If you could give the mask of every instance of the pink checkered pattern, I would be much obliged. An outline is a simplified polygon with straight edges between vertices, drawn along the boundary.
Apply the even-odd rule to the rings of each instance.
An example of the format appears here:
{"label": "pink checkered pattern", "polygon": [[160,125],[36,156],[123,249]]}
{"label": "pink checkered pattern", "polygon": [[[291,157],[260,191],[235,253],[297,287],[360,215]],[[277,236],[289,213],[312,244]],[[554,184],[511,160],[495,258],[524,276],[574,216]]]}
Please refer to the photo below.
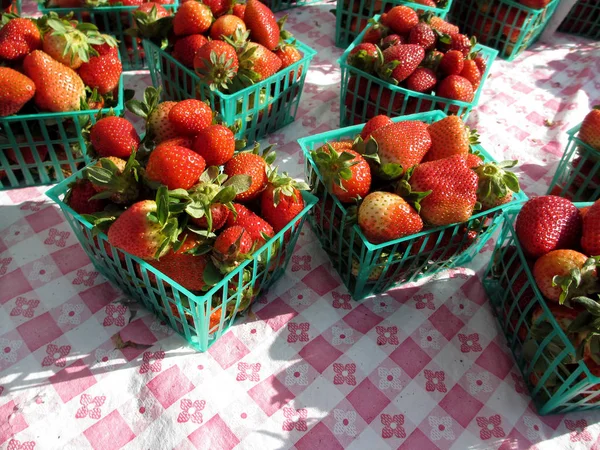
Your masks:
{"label": "pink checkered pattern", "polygon": [[[286,275],[254,307],[251,317],[218,340],[205,355],[194,352],[164,324],[143,310],[132,312],[120,293],[98,273],[83,252],[59,210],[45,201],[44,187],[0,192],[0,419],[0,449],[15,450],[63,448],[91,449],[146,448],[206,449],[260,448],[297,449],[459,449],[472,448],[521,449],[600,449],[599,413],[540,418],[535,413],[503,338],[499,335],[477,274],[489,258],[492,246],[487,246],[470,268],[453,270],[444,281],[404,287],[357,304],[351,300],[308,227],[303,231]],[[480,130],[484,145],[499,159],[520,158],[522,184],[528,194],[543,194],[566,142],[565,131],[579,122],[591,106],[600,102],[600,49],[590,43],[559,35],[551,45],[535,47],[514,63],[496,62],[480,105],[472,115],[471,124]],[[308,75],[296,122],[266,139],[278,147],[285,170],[300,177],[302,158],[295,139],[337,127],[340,72],[335,63],[342,51],[333,47],[334,20],[328,4],[291,10],[287,26],[298,38],[319,50]],[[141,91],[149,79],[145,74],[127,77],[128,86]],[[115,336],[139,345],[115,349]]]}

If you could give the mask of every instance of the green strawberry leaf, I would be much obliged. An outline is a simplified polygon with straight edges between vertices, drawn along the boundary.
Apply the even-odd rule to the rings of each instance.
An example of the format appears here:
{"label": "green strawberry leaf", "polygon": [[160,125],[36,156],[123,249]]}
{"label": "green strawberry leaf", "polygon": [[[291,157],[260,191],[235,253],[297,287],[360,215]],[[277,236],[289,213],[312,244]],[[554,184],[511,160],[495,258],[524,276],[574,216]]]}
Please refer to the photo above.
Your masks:
{"label": "green strawberry leaf", "polygon": [[204,270],[203,277],[204,283],[209,286],[213,286],[217,284],[221,281],[223,277],[212,260],[209,260]]}
{"label": "green strawberry leaf", "polygon": [[[213,203],[221,203],[223,204],[231,202],[234,200],[237,194],[236,188],[231,185],[226,187],[225,187],[218,192],[213,199]],[[241,191],[244,192],[246,191]]]}
{"label": "green strawberry leaf", "polygon": [[404,172],[404,171],[401,165],[394,163],[387,163],[380,166],[379,175],[382,179],[390,181],[390,180],[394,180],[400,178]]}
{"label": "green strawberry leaf", "polygon": [[578,333],[587,329],[594,316],[588,311],[582,311],[569,325],[567,329],[568,333]]}
{"label": "green strawberry leaf", "polygon": [[169,199],[168,190],[166,186],[160,186],[158,190],[156,195],[157,213],[157,218],[159,223],[164,226],[166,225],[169,218]]}
{"label": "green strawberry leaf", "polygon": [[572,302],[582,305],[587,311],[595,317],[600,317],[600,303],[597,301],[587,297],[579,296],[571,299],[571,303]]}
{"label": "green strawberry leaf", "polygon": [[225,187],[232,187],[236,195],[247,191],[251,187],[252,181],[252,177],[248,175],[235,175],[227,180],[223,185]]}

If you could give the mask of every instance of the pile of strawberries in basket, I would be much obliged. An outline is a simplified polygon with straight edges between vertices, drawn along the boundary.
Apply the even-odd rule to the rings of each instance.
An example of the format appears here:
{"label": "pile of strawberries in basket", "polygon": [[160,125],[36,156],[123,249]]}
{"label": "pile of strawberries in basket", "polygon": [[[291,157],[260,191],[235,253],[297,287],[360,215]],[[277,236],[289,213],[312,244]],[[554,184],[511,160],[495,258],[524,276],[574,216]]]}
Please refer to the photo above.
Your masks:
{"label": "pile of strawberries in basket", "polygon": [[[282,29],[287,16],[278,22],[273,13],[266,5],[257,0],[248,0],[246,4],[237,3],[232,6],[223,2],[205,2],[189,1],[182,4],[178,9],[170,22],[172,26],[163,28],[160,32],[150,35],[140,32],[142,36],[162,43],[169,53],[186,67],[193,69],[203,82],[213,89],[228,93],[235,92],[265,79],[301,60],[302,54],[295,44],[290,33]],[[299,69],[297,78],[302,74]]]}
{"label": "pile of strawberries in basket", "polygon": [[[534,198],[524,204],[516,220],[515,227],[516,235],[538,289],[543,296],[551,313],[577,350],[569,364],[584,360],[593,375],[600,376],[600,329],[598,325],[600,316],[600,281],[597,270],[600,252],[600,201],[596,201],[592,206],[579,209],[569,200],[556,196],[549,195]],[[501,278],[506,285],[502,287],[513,292],[518,301],[518,306],[508,318],[514,328],[524,310],[528,315],[527,326],[531,329],[529,346],[533,346],[533,352],[553,329],[540,303],[532,308],[528,307],[536,295],[528,282],[527,273],[522,269],[518,257],[515,262],[516,247],[508,247],[503,255],[503,265],[508,267],[507,278]],[[537,374],[542,375],[547,368],[539,366],[535,369],[530,380],[534,386],[537,382]],[[569,374],[568,364],[561,364],[557,369],[563,377]],[[521,340],[526,340],[527,327],[521,326],[517,333]],[[564,347],[558,349],[551,360],[557,357]],[[560,387],[560,381],[555,376],[556,387]],[[506,303],[507,315],[511,305]],[[561,345],[558,339],[555,345]]]}
{"label": "pile of strawberries in basket", "polygon": [[307,187],[278,172],[273,163],[275,156],[270,147],[260,154],[257,146],[248,151],[238,151],[244,142],[236,142],[232,130],[216,122],[214,113],[206,103],[193,99],[176,102],[159,102],[159,92],[153,88],[147,88],[144,103],[132,99],[127,106],[146,120],[146,135],[142,141],[131,122],[122,117],[108,116],[101,119],[90,129],[90,150],[100,158],[96,164],[85,169],[83,177],[72,185],[65,200],[68,205],[108,234],[108,242],[116,247],[144,260],[187,289],[197,292],[212,286],[246,260],[278,232],[287,226],[305,207],[300,190]]}
{"label": "pile of strawberries in basket", "polygon": [[[486,210],[510,202],[514,193],[520,190],[517,177],[507,169],[516,165],[516,160],[501,163],[485,162],[478,154],[471,152],[471,145],[476,143],[476,134],[469,130],[458,116],[450,116],[429,125],[420,121],[393,122],[388,116],[376,116],[367,123],[358,137],[353,141],[331,142],[312,152],[312,157],[322,176],[327,188],[339,201],[348,205],[358,204],[357,221],[364,235],[371,243],[378,244],[418,233],[427,227],[435,227],[467,222],[477,209]],[[470,245],[478,234],[465,229],[451,238]],[[436,243],[434,238],[429,243]]]}
{"label": "pile of strawberries in basket", "polygon": [[[430,14],[419,14],[408,6],[397,6],[381,16],[379,22],[374,22],[367,31],[361,43],[351,50],[347,60],[348,64],[383,80],[419,93],[434,94],[441,97],[469,103],[473,100],[486,69],[486,60],[473,50],[475,40],[461,33],[458,27]],[[390,90],[384,90],[381,94],[381,103],[388,105]],[[377,101],[380,89],[371,89],[369,95],[372,101]],[[399,109],[403,101],[402,96],[396,96],[394,100],[397,104],[393,105],[394,110]],[[348,94],[346,103],[353,101]]]}

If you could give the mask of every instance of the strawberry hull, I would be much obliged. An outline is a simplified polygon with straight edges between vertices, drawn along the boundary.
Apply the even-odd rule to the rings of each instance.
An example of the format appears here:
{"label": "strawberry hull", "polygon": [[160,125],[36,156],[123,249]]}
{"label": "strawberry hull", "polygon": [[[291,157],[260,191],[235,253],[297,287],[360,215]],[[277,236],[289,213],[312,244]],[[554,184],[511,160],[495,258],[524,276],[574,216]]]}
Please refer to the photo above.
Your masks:
{"label": "strawberry hull", "polygon": [[592,201],[600,198],[600,153],[592,147],[579,139],[577,135],[581,126],[580,125],[568,131],[569,141],[564,153],[559,163],[552,181],[549,186],[548,193],[565,197],[573,201],[579,202]]}
{"label": "strawberry hull", "polygon": [[[517,239],[514,225],[521,206],[514,206],[505,210],[503,214],[504,223],[491,260],[483,280],[484,286],[500,326],[503,331],[535,405],[540,415],[559,414],[600,408],[600,374],[595,363],[584,360],[576,361],[576,348],[564,331],[576,315],[573,310],[546,301],[540,292],[531,272],[531,262],[527,260]],[[592,203],[575,203],[579,209]]]}
{"label": "strawberry hull", "polygon": [[[85,149],[86,145],[81,133],[88,123],[95,123],[98,110],[88,110],[59,113],[40,113],[20,114],[0,118],[0,190],[31,186],[51,184],[62,181],[91,161],[90,156],[78,149]],[[117,96],[117,103],[112,109],[115,115],[122,115],[124,110],[123,81],[121,76]],[[108,114],[111,108],[105,108],[99,111],[103,114]]]}
{"label": "strawberry hull", "polygon": [[597,40],[600,39],[600,4],[595,0],[579,0],[573,7],[559,28],[559,31],[584,37]]}
{"label": "strawberry hull", "polygon": [[369,19],[376,15],[385,13],[395,6],[401,5],[405,5],[419,11],[428,12],[445,19],[454,0],[448,0],[444,7],[435,7],[425,6],[414,2],[403,0],[383,0],[379,1],[365,0],[338,0],[336,10],[336,46],[340,48],[346,48],[363,30],[367,26]]}
{"label": "strawberry hull", "polygon": [[[135,25],[133,13],[139,6],[105,6],[94,8],[89,7],[73,8],[64,8],[46,7],[41,4],[37,7],[42,14],[47,14],[53,11],[63,17],[73,11],[73,19],[82,22],[90,22],[96,25],[100,32],[114,36],[119,41],[119,52],[122,57],[123,71],[148,69],[148,65],[140,39],[133,38],[124,32]],[[164,4],[162,5],[168,12],[175,12],[179,5],[179,0],[174,0],[174,4]]]}
{"label": "strawberry hull", "polygon": [[71,183],[83,176],[80,171],[47,191],[47,195],[59,205],[77,238],[97,270],[130,297],[139,301],[178,333],[196,350],[204,352],[239,319],[244,311],[277,280],[285,271],[308,213],[318,200],[311,193],[301,192],[306,206],[293,220],[260,248],[253,253],[252,258],[243,262],[217,284],[205,292],[189,291],[146,262],[112,246],[104,233],[97,234],[92,232],[93,226],[64,202],[64,197]]}
{"label": "strawberry hull", "polygon": [[340,93],[340,127],[364,123],[376,115],[385,115],[393,117],[439,110],[449,114],[457,114],[465,121],[474,107],[478,105],[485,83],[497,54],[497,51],[479,44],[475,46],[474,51],[479,51],[481,55],[487,62],[487,66],[480,83],[471,102],[463,102],[431,94],[420,93],[389,83],[378,77],[347,64],[348,57],[352,50],[361,43],[367,30],[364,30],[350,45],[338,61],[342,71],[342,79]]}
{"label": "strawberry hull", "polygon": [[479,2],[459,1],[454,3],[451,12],[454,21],[466,34],[475,36],[481,43],[498,50],[501,57],[511,61],[520,55],[523,51],[536,42],[557,7],[559,0],[551,0],[545,8],[535,9],[525,7],[515,0],[495,0],[486,2]]}
{"label": "strawberry hull", "polygon": [[[352,139],[362,130],[363,124],[304,138],[298,141],[304,153],[306,161],[305,172],[309,184],[320,200],[310,215],[309,220],[324,249],[328,254],[334,267],[355,300],[361,300],[371,295],[384,292],[397,285],[436,275],[440,271],[467,263],[479,252],[498,228],[503,208],[524,201],[528,198],[522,192],[515,195],[511,203],[475,214],[466,222],[442,227],[430,228],[413,235],[376,245],[367,240],[358,226],[350,223],[351,219],[348,209],[325,188],[322,177],[311,156],[310,152],[329,142]],[[394,118],[394,122],[416,120],[431,123],[447,116],[440,110],[426,113]],[[487,161],[493,161],[490,155],[480,146],[476,146]]]}

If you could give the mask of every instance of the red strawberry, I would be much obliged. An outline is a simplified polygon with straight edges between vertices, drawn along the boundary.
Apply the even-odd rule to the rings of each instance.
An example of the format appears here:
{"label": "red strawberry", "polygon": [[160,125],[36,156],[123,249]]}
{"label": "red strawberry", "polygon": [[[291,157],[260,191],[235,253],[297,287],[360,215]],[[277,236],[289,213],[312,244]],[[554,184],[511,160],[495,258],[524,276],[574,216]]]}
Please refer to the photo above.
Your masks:
{"label": "red strawberry", "polygon": [[419,192],[432,192],[420,201],[421,209],[420,214],[424,221],[433,226],[441,226],[465,222],[472,216],[477,199],[478,176],[468,168],[464,157],[457,155],[449,158],[423,163],[416,166],[409,181],[412,191]]}
{"label": "red strawberry", "polygon": [[244,192],[236,195],[236,201],[248,201],[257,197],[266,187],[268,179],[266,171],[267,169],[267,164],[263,158],[257,154],[250,152],[242,152],[235,155],[225,164],[224,173],[230,177],[237,175],[249,175],[252,179],[250,188]]}
{"label": "red strawberry", "polygon": [[278,175],[274,171],[269,178],[269,182],[266,188],[261,195],[261,215],[273,228],[276,233],[286,227],[304,209],[305,203],[300,191],[302,189],[308,189],[308,185],[296,182],[286,174]]}
{"label": "red strawberry", "polygon": [[203,4],[204,3],[209,6],[214,16],[217,17],[221,16],[226,13],[231,8],[232,0],[203,0]]}
{"label": "red strawberry", "polygon": [[600,151],[600,105],[595,107],[585,117],[578,134],[579,139],[594,148]]}
{"label": "red strawberry", "polygon": [[479,183],[477,197],[482,206],[482,210],[487,210],[507,203],[511,201],[514,193],[520,192],[520,188],[519,181],[516,175],[508,170],[516,165],[518,161],[505,161],[498,163],[492,162],[481,165],[473,169],[479,179]]}
{"label": "red strawberry", "polygon": [[371,72],[378,57],[379,53],[379,48],[375,44],[367,43],[361,43],[352,49],[347,59],[348,64],[359,69],[367,72]]}
{"label": "red strawberry", "polygon": [[596,201],[585,214],[583,221],[583,230],[581,240],[581,246],[586,253],[591,256],[596,256],[600,255],[600,201]]}
{"label": "red strawberry", "polygon": [[386,28],[378,23],[370,26],[363,37],[362,43],[367,43],[378,44],[386,34]]}
{"label": "red strawberry", "polygon": [[477,167],[483,164],[484,163],[483,159],[479,155],[472,153],[468,153],[466,160],[467,167],[471,168],[472,169]]}
{"label": "red strawberry", "polygon": [[97,194],[97,191],[89,180],[84,179],[80,179],[71,185],[67,195],[65,201],[74,211],[80,214],[92,214],[103,211],[108,202],[104,199],[93,199],[91,198]]}
{"label": "red strawberry", "polygon": [[237,33],[241,34],[246,33],[247,30],[244,21],[235,15],[223,15],[214,22],[210,30],[210,35],[213,40],[222,39],[225,37],[232,37]]}
{"label": "red strawberry", "polygon": [[199,155],[191,150],[184,147],[172,146],[159,146],[151,152],[146,168],[146,173],[149,179],[160,183],[168,187],[169,190],[180,189],[189,189],[193,186],[198,183],[200,176],[204,170],[206,165],[204,159]]}
{"label": "red strawberry", "polygon": [[423,60],[425,56],[424,49],[418,45],[407,44],[405,45],[398,45],[390,47],[383,52],[384,60],[384,64],[379,70],[380,75],[385,79],[391,78],[399,82],[403,81],[411,75]]}
{"label": "red strawberry", "polygon": [[464,55],[460,52],[456,50],[450,50],[443,56],[440,62],[439,67],[441,71],[447,75],[460,75],[464,68],[464,61],[465,63]]}
{"label": "red strawberry", "polygon": [[222,41],[211,41],[198,49],[194,61],[194,67],[196,72],[205,83],[210,84],[212,88],[220,89],[227,86],[237,74],[239,67],[239,60],[235,48],[231,45]]}
{"label": "red strawberry", "polygon": [[156,8],[156,19],[158,19],[169,16],[169,11],[163,7],[160,3],[154,2],[149,2],[141,4],[135,11],[134,15],[137,11],[146,15],[150,15],[153,9]]}
{"label": "red strawberry", "polygon": [[206,215],[200,218],[190,218],[191,221],[198,226],[203,229],[209,229],[215,231],[221,229],[225,224],[230,213],[228,207],[223,204],[219,203],[214,203],[210,205],[211,224],[210,228]]}
{"label": "red strawberry", "polygon": [[219,166],[224,164],[232,158],[234,154],[236,144],[233,132],[228,128],[222,125],[211,125],[198,133],[193,145],[193,150],[205,159],[207,166]]}
{"label": "red strawberry", "polygon": [[464,61],[464,65],[463,69],[460,74],[460,75],[468,80],[472,85],[475,90],[478,88],[481,82],[481,74],[479,70],[475,61],[468,59]]}
{"label": "red strawberry", "polygon": [[206,37],[200,34],[195,34],[180,38],[174,43],[172,56],[187,67],[193,68],[196,55],[199,49],[209,42]]}
{"label": "red strawberry", "polygon": [[33,51],[42,48],[42,38],[39,30],[33,20],[24,18],[12,18],[0,30],[0,59],[4,60],[13,61],[20,60]]}
{"label": "red strawberry", "polygon": [[417,164],[419,164],[431,146],[431,140],[425,123],[417,121],[405,121],[392,124],[374,131],[370,136],[377,142],[377,152],[383,165],[391,163],[400,165],[405,170]]}
{"label": "red strawberry", "polygon": [[406,44],[407,40],[403,37],[399,35],[395,34],[391,34],[387,36],[382,40],[382,48],[385,49],[392,46],[400,44]]}
{"label": "red strawberry", "polygon": [[418,92],[431,92],[437,83],[437,79],[435,73],[431,69],[419,67],[410,75],[406,81],[406,87],[411,90]]}
{"label": "red strawberry", "polygon": [[188,136],[196,135],[211,124],[213,119],[213,114],[211,108],[205,102],[194,99],[188,99],[179,102],[169,110],[168,118],[171,123],[178,132]]}
{"label": "red strawberry", "polygon": [[91,88],[96,88],[101,95],[107,94],[115,90],[118,86],[122,71],[122,65],[119,59],[118,50],[114,48],[109,53],[99,56],[90,57],[89,62],[84,62],[78,70],[79,75],[86,85]]}
{"label": "red strawberry", "polygon": [[534,9],[541,9],[547,6],[550,2],[550,0],[520,0],[520,3],[524,6]]}
{"label": "red strawberry", "polygon": [[479,55],[474,58],[474,60],[479,70],[481,75],[483,76],[487,68],[487,63],[486,61],[483,57]]}
{"label": "red strawberry", "polygon": [[257,0],[247,0],[243,21],[250,25],[250,36],[252,40],[272,51],[277,47],[280,37],[280,30],[273,12],[264,4]]}
{"label": "red strawberry", "polygon": [[271,225],[263,219],[251,211],[243,205],[234,202],[233,206],[237,214],[230,213],[227,219],[227,226],[239,225],[245,229],[250,235],[254,243],[259,246],[265,243],[264,235],[270,237],[274,236],[274,231]]}
{"label": "red strawberry", "polygon": [[425,157],[424,161],[432,161],[445,158],[456,155],[467,156],[469,152],[471,143],[471,134],[468,128],[458,116],[451,115],[428,126],[428,130],[432,143],[431,147]]}
{"label": "red strawberry", "polygon": [[570,200],[555,196],[539,196],[531,199],[523,205],[515,224],[515,230],[520,243],[527,256],[537,258],[553,250],[577,248],[582,228],[582,219],[579,211]]}
{"label": "red strawberry", "polygon": [[390,28],[393,32],[400,35],[408,33],[414,27],[419,23],[419,18],[416,12],[412,9],[406,6],[394,6],[387,14],[384,24]]}
{"label": "red strawberry", "polygon": [[[573,250],[554,250],[538,258],[534,266],[533,273],[537,286],[545,297],[550,301],[564,303],[564,301],[572,298],[572,294],[578,290],[577,284],[585,283],[584,278],[591,278],[595,281],[596,275],[595,263],[590,270],[582,270],[588,258],[586,255]],[[571,277],[572,270],[579,270],[582,278],[580,283],[563,284],[563,281]],[[563,280],[559,280],[554,277],[561,277]]]}
{"label": "red strawberry", "polygon": [[463,54],[464,58],[468,56],[470,52],[472,47],[472,43],[468,36],[461,34],[454,34],[451,38],[452,40],[451,45],[451,49],[459,51]]}
{"label": "red strawberry", "polygon": [[433,29],[438,31],[441,33],[447,34],[451,36],[455,34],[459,33],[459,28],[456,26],[451,24],[440,18],[436,16],[434,16],[429,19],[429,24]]}
{"label": "red strawberry", "polygon": [[165,147],[170,146],[168,147],[179,146],[184,147],[190,149],[193,147],[194,137],[187,136],[185,137],[180,137],[167,139],[161,142],[157,147]]}
{"label": "red strawberry", "polygon": [[[282,62],[281,69],[286,68],[299,61],[302,59],[302,54],[295,45],[291,44],[285,44],[279,46],[274,52],[281,61]],[[301,65],[297,70],[297,75],[296,79],[300,78],[302,74],[303,67]],[[294,71],[290,71],[290,83],[294,83],[293,72]]]}
{"label": "red strawberry", "polygon": [[213,15],[209,7],[206,5],[196,1],[189,1],[181,5],[173,17],[173,31],[176,36],[183,36],[197,34],[201,34],[207,31],[211,26],[213,19]]}
{"label": "red strawberry", "polygon": [[435,46],[437,39],[435,34],[432,29],[428,24],[422,22],[419,23],[411,29],[408,41],[409,44],[413,44],[422,46],[426,51],[430,50]]}
{"label": "red strawberry", "polygon": [[217,237],[213,246],[219,260],[224,261],[234,261],[239,260],[241,256],[250,253],[253,243],[253,241],[249,233],[242,227],[236,225],[225,229]]}
{"label": "red strawberry", "polygon": [[377,244],[401,238],[402,237],[420,232],[423,227],[423,223],[417,211],[412,207],[401,197],[393,193],[375,191],[369,194],[363,201],[358,210],[358,224],[366,238],[372,243]]}
{"label": "red strawberry", "polygon": [[475,96],[473,86],[470,81],[465,78],[458,75],[450,75],[441,81],[438,86],[437,93],[439,96],[468,103],[472,101]]}
{"label": "red strawberry", "polygon": [[[246,45],[246,49],[240,57],[240,65],[249,69],[256,73],[259,81],[264,80],[278,72],[282,65],[282,61],[277,55],[260,44],[249,42]],[[251,53],[245,53],[249,51]]]}
{"label": "red strawberry", "polygon": [[109,116],[101,119],[91,128],[90,135],[90,141],[96,153],[103,157],[115,156],[124,159],[128,159],[132,152],[137,150],[140,142],[140,138],[131,122],[123,118],[114,116]]}
{"label": "red strawberry", "polygon": [[34,97],[36,88],[34,82],[26,76],[8,67],[0,67],[0,116],[7,116],[18,113],[21,108]]}
{"label": "red strawberry", "polygon": [[369,120],[365,125],[361,133],[361,138],[365,141],[370,137],[372,133],[376,130],[392,124],[391,118],[385,115],[378,115]]}
{"label": "red strawberry", "polygon": [[341,202],[346,203],[353,202],[360,198],[364,198],[369,192],[371,185],[371,173],[369,165],[363,157],[352,149],[343,149],[337,150],[332,146],[327,144],[311,154],[320,172],[324,182],[330,192],[338,198]]}
{"label": "red strawberry", "polygon": [[245,19],[245,15],[246,5],[237,3],[233,6],[233,14],[243,20]]}
{"label": "red strawberry", "polygon": [[[163,274],[167,276],[185,288],[194,291],[201,291],[205,286],[203,275],[207,264],[207,257],[204,255],[195,255],[190,252],[201,243],[190,232],[186,237],[181,247],[176,251],[170,250],[158,260],[148,262]],[[148,275],[153,278],[149,271]]]}
{"label": "red strawberry", "polygon": [[412,0],[413,2],[414,3],[415,3],[432,7],[436,7],[437,5],[435,1],[433,0]]}

